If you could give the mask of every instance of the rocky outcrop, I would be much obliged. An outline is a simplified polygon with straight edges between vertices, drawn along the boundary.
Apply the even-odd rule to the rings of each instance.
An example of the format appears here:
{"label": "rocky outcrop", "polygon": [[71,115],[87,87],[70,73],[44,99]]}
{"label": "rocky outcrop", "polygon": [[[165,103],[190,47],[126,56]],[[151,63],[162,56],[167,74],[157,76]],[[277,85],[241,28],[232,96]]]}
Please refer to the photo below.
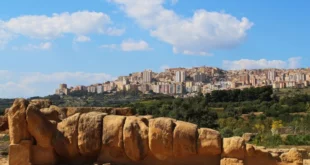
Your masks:
{"label": "rocky outcrop", "polygon": [[28,131],[26,119],[26,110],[29,103],[27,100],[23,99],[16,99],[13,104],[8,113],[8,118],[10,138],[10,144],[18,144],[23,140],[30,140],[31,137]]}
{"label": "rocky outcrop", "polygon": [[108,152],[109,156],[113,157],[114,158],[120,158],[125,156],[124,152],[123,137],[123,128],[125,121],[126,117],[122,116],[110,115],[103,118],[103,126],[102,145],[102,150]]}
{"label": "rocky outcrop", "polygon": [[296,148],[293,148],[288,151],[290,152],[284,153],[280,156],[281,161],[284,162],[291,163],[295,163],[297,165],[302,165],[303,162],[301,152],[300,154]]}
{"label": "rocky outcrop", "polygon": [[124,125],[123,134],[123,139],[125,152],[128,157],[129,158],[134,161],[138,161],[142,160],[147,156],[149,148],[148,145],[148,121],[144,118],[137,117],[131,116],[132,117],[127,117]]}
{"label": "rocky outcrop", "polygon": [[148,134],[149,140],[149,147],[150,151],[154,154],[154,156],[160,160],[164,160],[168,158],[173,156],[173,134],[175,126],[175,120],[173,120],[169,118],[156,118],[158,119],[153,119],[149,120],[149,136]]}
{"label": "rocky outcrop", "polygon": [[27,129],[31,135],[32,136],[35,138],[37,145],[44,147],[51,148],[52,146],[52,140],[56,133],[56,127],[57,127],[56,123],[49,121],[48,118],[45,117],[36,104],[30,104],[27,108]]}
{"label": "rocky outcrop", "polygon": [[198,139],[197,146],[198,154],[201,155],[217,155],[221,154],[222,150],[222,143],[221,136],[219,132],[211,129],[205,128],[200,128],[198,131]]}
{"label": "rocky outcrop", "polygon": [[181,121],[177,121],[175,122],[176,126],[173,135],[173,150],[174,156],[179,157],[184,157],[191,156],[197,154],[197,125]]}
{"label": "rocky outcrop", "polygon": [[240,137],[222,138],[218,131],[206,128],[199,128],[194,124],[167,118],[154,118],[150,116],[130,116],[108,115],[100,111],[77,113],[76,112],[66,118],[59,117],[62,113],[67,115],[69,109],[65,108],[61,110],[60,108],[51,106],[45,107],[50,104],[45,101],[41,102],[39,101],[33,102],[28,105],[28,101],[20,99],[16,101],[9,111],[10,129],[10,135],[12,139],[10,147],[10,165],[21,164],[72,164],[77,165],[88,164],[96,162],[99,164],[110,163],[116,165],[193,165],[266,165],[288,165],[299,164],[303,161],[301,155],[296,149],[292,149],[287,153],[275,155],[264,149],[249,144],[245,144],[245,140]]}
{"label": "rocky outcrop", "polygon": [[82,113],[95,112],[108,113],[106,114],[116,115],[129,116],[133,115],[131,108],[126,107],[122,108],[104,107],[67,107],[66,110],[66,116],[70,116],[75,114],[76,113]]}
{"label": "rocky outcrop", "polygon": [[224,138],[223,141],[223,154],[222,152],[223,157],[231,158],[235,158],[243,160],[245,155],[245,142],[243,138],[239,137],[233,137],[231,138]]}
{"label": "rocky outcrop", "polygon": [[56,151],[59,155],[63,155],[64,158],[69,161],[78,159],[80,156],[80,154],[78,146],[78,124],[80,116],[80,114],[78,113],[65,119],[59,123],[57,125],[57,131],[58,129],[57,135],[55,141],[53,145]]}
{"label": "rocky outcrop", "polygon": [[90,113],[85,113],[80,115],[78,126],[78,147],[81,155],[87,157],[95,157],[98,155],[101,148],[102,138],[102,122],[103,118],[106,114],[95,112],[88,112]]}

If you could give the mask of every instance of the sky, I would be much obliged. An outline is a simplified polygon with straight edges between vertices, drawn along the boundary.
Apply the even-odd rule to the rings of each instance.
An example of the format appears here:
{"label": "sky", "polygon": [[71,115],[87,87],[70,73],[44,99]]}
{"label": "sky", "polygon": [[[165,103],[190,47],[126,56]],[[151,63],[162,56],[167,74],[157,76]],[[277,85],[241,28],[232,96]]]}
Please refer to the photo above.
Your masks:
{"label": "sky", "polygon": [[0,98],[8,98],[38,96],[44,96],[53,93],[60,83],[66,83],[70,86],[81,85],[87,85],[112,80],[121,75],[127,75],[132,72],[142,71],[147,68],[157,72],[163,71],[165,68],[203,66],[211,66],[225,69],[292,68],[309,67],[310,59],[309,33],[310,25],[310,1],[304,0],[291,1],[287,0],[278,1],[262,0],[190,0],[90,0],[86,1],[60,0],[47,1],[37,0],[2,0],[0,4]]}

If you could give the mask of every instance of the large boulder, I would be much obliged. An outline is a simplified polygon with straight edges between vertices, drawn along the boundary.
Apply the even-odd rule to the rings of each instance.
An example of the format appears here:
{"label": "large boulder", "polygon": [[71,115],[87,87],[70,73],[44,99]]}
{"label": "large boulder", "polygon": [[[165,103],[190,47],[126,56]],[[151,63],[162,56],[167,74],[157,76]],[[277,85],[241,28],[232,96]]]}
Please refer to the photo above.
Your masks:
{"label": "large boulder", "polygon": [[138,161],[142,160],[147,156],[149,148],[148,147],[148,121],[144,118],[132,116],[131,117],[127,117],[124,125],[123,134],[124,147],[126,155],[132,160],[134,161]]}
{"label": "large boulder", "polygon": [[284,153],[280,156],[281,161],[283,162],[290,163],[294,163],[299,165],[300,164],[302,165],[303,162],[301,161],[303,161],[302,154],[299,152],[298,151],[296,148],[293,148],[288,151],[290,152]]}
{"label": "large boulder", "polygon": [[231,158],[243,159],[245,155],[245,142],[243,138],[239,137],[233,137],[229,138],[224,138],[223,141],[223,152],[222,154],[224,157]]}
{"label": "large boulder", "polygon": [[58,134],[57,135],[53,145],[56,151],[60,156],[65,158],[69,160],[73,160],[79,157],[80,155],[78,145],[78,125],[80,114],[78,113],[65,119],[59,123],[57,125]]}
{"label": "large boulder", "polygon": [[78,145],[79,151],[82,156],[89,157],[96,157],[99,153],[101,148],[102,140],[102,123],[103,117],[107,114],[96,112],[91,112],[87,113],[84,113],[80,115],[78,126]]}
{"label": "large boulder", "polygon": [[9,148],[9,164],[12,165],[31,165],[31,151],[32,141],[28,140],[22,140],[18,143],[20,144],[11,144]]}
{"label": "large boulder", "polygon": [[53,165],[57,163],[58,159],[57,155],[56,154],[54,149],[52,148],[44,148],[40,146],[34,145],[32,146],[31,147],[31,162],[32,164],[41,165]]}
{"label": "large boulder", "polygon": [[44,115],[40,110],[38,106],[34,104],[30,104],[27,108],[27,121],[28,125],[27,126],[29,132],[35,139],[38,145],[45,148],[51,148],[52,146],[52,142],[54,138],[56,135],[57,126],[55,122],[50,122]]}
{"label": "large boulder", "polygon": [[29,103],[27,100],[23,99],[16,99],[13,104],[8,113],[8,121],[9,125],[10,143],[13,144],[19,144],[21,140],[27,140],[31,139],[31,137],[29,133],[27,128],[26,115],[26,110]]}
{"label": "large boulder", "polygon": [[169,157],[173,157],[173,133],[175,125],[174,120],[169,118],[157,118],[155,119],[150,119],[149,122],[149,148],[156,158],[160,160],[164,160]]}
{"label": "large boulder", "polygon": [[36,105],[39,109],[44,108],[49,108],[51,106],[52,102],[48,99],[34,99],[30,101],[30,104],[32,104]]}
{"label": "large boulder", "polygon": [[123,157],[124,155],[123,133],[123,127],[126,119],[127,118],[123,116],[109,115],[103,118],[103,128],[102,145],[102,149],[105,150],[105,149],[108,150],[110,156],[116,158]]}
{"label": "large boulder", "polygon": [[219,132],[211,129],[205,128],[200,128],[198,131],[199,136],[198,137],[197,148],[199,156],[200,155],[217,155],[221,154],[222,150],[222,141],[221,136]]}
{"label": "large boulder", "polygon": [[173,150],[174,156],[178,157],[182,157],[191,156],[197,154],[197,140],[198,134],[197,129],[197,125],[191,123],[180,121],[178,121],[174,124],[176,124],[173,135]]}
{"label": "large boulder", "polygon": [[39,110],[42,112],[41,113],[49,120],[53,120],[57,122],[58,122],[62,121],[59,119],[59,115],[58,111],[48,108],[43,108]]}

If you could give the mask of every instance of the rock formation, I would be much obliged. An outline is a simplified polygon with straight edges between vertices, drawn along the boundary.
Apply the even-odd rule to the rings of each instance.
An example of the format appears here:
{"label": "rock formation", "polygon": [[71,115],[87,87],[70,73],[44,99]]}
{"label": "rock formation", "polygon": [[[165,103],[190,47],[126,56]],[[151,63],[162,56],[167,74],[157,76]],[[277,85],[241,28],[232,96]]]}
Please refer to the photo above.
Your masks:
{"label": "rock formation", "polygon": [[[50,105],[47,100],[31,102],[21,99],[17,99],[9,111],[10,134],[11,138],[9,165],[48,164],[85,164],[97,162],[99,164],[110,163],[114,165],[215,165],[287,165],[300,164],[302,161],[301,155],[294,149],[277,156],[272,156],[269,152],[246,143],[244,139],[240,137],[222,138],[218,131],[206,128],[198,128],[197,125],[168,118],[153,118],[149,116],[131,116],[109,115],[102,112],[105,108],[64,108],[68,111]],[[63,119],[65,113],[68,117]]]}

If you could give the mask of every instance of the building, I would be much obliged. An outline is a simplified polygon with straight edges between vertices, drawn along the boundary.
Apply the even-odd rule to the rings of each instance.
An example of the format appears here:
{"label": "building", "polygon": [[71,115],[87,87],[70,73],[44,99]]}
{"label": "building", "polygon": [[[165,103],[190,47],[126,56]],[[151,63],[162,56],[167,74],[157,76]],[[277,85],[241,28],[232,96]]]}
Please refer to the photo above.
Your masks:
{"label": "building", "polygon": [[96,93],[97,91],[97,86],[96,85],[92,85],[87,87],[87,91],[90,93]]}
{"label": "building", "polygon": [[204,82],[206,79],[206,75],[203,73],[195,73],[193,76],[193,80],[196,82]]}
{"label": "building", "polygon": [[243,74],[245,75],[241,75],[239,78],[239,81],[244,84],[249,84],[250,80],[249,82],[250,78],[249,74]]}
{"label": "building", "polygon": [[275,81],[276,74],[275,70],[272,70],[268,71],[268,77],[267,75],[268,79],[268,80],[273,81]]}
{"label": "building", "polygon": [[176,84],[176,94],[183,94],[184,93],[183,86],[180,82],[179,84]]}
{"label": "building", "polygon": [[100,83],[97,87],[97,93],[100,94],[104,92],[104,86],[101,84]]}
{"label": "building", "polygon": [[179,82],[184,82],[186,78],[186,73],[183,69],[182,71],[177,71],[175,75],[175,82],[181,83]]}
{"label": "building", "polygon": [[58,95],[68,95],[69,91],[71,91],[67,88],[67,84],[60,84],[58,89],[56,89],[55,94]]}
{"label": "building", "polygon": [[143,83],[151,83],[152,79],[152,70],[147,70],[143,71]]}

